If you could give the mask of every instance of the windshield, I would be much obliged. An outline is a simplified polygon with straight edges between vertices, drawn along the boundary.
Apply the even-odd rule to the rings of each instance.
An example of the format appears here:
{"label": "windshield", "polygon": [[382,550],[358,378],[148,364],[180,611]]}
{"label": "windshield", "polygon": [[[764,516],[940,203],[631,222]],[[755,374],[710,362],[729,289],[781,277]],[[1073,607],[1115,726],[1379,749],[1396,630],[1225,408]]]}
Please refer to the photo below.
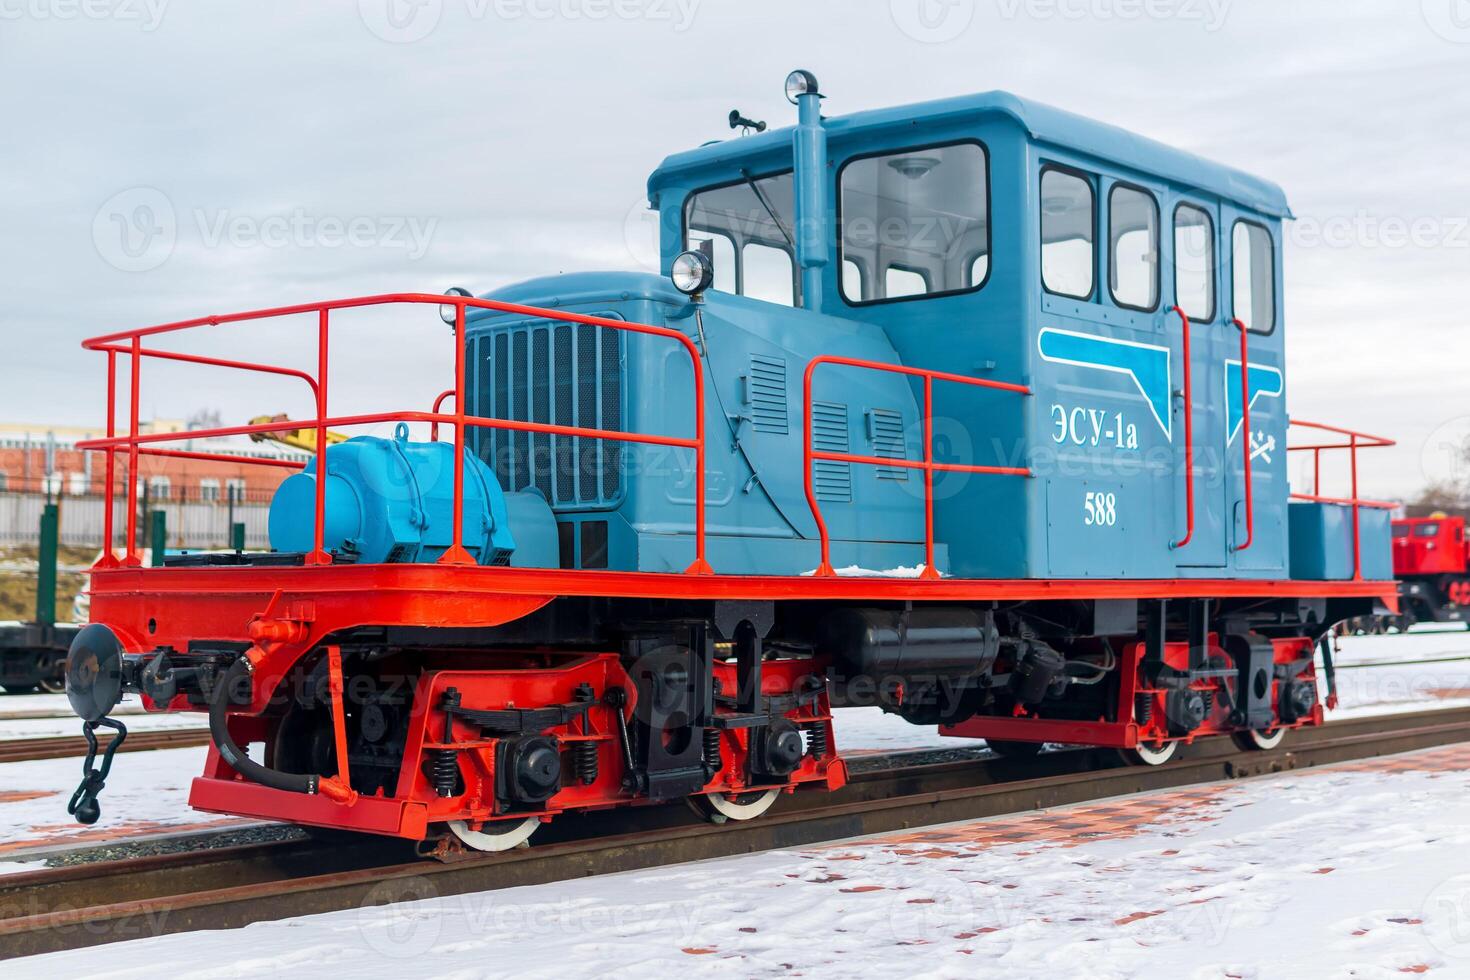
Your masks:
{"label": "windshield", "polygon": [[714,289],[792,306],[798,301],[798,282],[793,251],[794,199],[792,174],[787,172],[696,192],[690,196],[685,211],[686,248],[708,248],[714,264]]}

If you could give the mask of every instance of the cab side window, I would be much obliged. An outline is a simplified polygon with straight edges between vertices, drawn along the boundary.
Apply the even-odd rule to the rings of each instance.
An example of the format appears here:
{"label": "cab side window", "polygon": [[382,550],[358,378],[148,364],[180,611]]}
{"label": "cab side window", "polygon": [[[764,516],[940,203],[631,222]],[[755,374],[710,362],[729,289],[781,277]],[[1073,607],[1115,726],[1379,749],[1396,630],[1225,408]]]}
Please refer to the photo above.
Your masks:
{"label": "cab side window", "polygon": [[1209,213],[1201,208],[1187,204],[1180,204],[1174,212],[1174,279],[1176,303],[1190,319],[1196,322],[1209,322],[1215,316],[1215,242],[1213,221]]}
{"label": "cab side window", "polygon": [[1109,288],[1116,306],[1150,312],[1158,307],[1159,288],[1158,264],[1159,242],[1159,209],[1154,197],[1145,190],[1120,183],[1113,186],[1109,194]]}
{"label": "cab side window", "polygon": [[1049,166],[1042,170],[1040,181],[1041,219],[1042,280],[1045,290],[1059,295],[1086,300],[1091,299],[1094,292],[1096,205],[1092,183],[1080,173]]}
{"label": "cab side window", "polygon": [[1275,274],[1274,245],[1271,234],[1264,226],[1248,221],[1237,221],[1234,226],[1232,255],[1233,273],[1233,302],[1234,316],[1242,321],[1249,331],[1266,334],[1271,333],[1275,326]]}

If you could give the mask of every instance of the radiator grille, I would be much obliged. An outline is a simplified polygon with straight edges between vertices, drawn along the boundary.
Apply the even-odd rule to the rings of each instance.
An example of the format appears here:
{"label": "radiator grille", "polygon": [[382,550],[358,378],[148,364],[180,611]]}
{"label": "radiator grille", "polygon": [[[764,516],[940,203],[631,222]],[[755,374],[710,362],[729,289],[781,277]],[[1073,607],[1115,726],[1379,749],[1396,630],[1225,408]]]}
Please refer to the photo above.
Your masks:
{"label": "radiator grille", "polygon": [[[848,409],[844,403],[814,402],[812,408],[812,445],[815,450],[838,453],[850,453],[850,440],[848,428]],[[837,502],[852,502],[851,464],[831,461],[818,460],[813,462],[813,483],[818,499]]]}
{"label": "radiator grille", "polygon": [[[623,431],[623,340],[621,330],[584,324],[538,323],[498,329],[470,340],[475,372],[469,383],[476,396],[470,412],[481,417]],[[476,452],[494,471],[504,489],[515,491],[535,486],[556,506],[571,508],[615,503],[623,487],[623,445],[614,441],[538,433],[515,432],[481,427],[476,430]]]}

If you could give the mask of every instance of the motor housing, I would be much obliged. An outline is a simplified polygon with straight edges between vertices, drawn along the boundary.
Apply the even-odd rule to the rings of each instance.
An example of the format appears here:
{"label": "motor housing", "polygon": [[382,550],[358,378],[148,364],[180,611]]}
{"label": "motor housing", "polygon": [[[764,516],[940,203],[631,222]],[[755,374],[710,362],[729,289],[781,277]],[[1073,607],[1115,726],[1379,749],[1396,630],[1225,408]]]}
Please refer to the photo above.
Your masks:
{"label": "motor housing", "polygon": [[[453,532],[454,445],[449,443],[408,441],[407,428],[401,424],[394,438],[356,437],[327,449],[323,547],[339,562],[382,563],[435,561],[452,545]],[[464,461],[463,546],[479,564],[554,568],[558,562],[556,524],[548,503],[537,493],[505,494],[491,469],[476,456],[467,454]],[[274,494],[269,513],[269,532],[272,548],[284,552],[309,552],[314,546],[314,517],[318,474],[314,458],[305,469],[284,481]]]}

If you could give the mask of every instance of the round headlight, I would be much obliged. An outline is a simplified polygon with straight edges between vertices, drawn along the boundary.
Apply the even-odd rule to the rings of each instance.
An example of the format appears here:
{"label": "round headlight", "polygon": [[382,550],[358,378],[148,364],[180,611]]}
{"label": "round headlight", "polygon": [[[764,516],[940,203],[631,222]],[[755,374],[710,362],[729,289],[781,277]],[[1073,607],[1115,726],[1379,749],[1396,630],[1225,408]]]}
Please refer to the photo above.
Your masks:
{"label": "round headlight", "polygon": [[[439,315],[446,324],[453,326],[457,323],[458,313],[458,306],[454,304],[442,304],[439,308]],[[445,296],[473,297],[471,292],[461,287],[453,287],[445,291]]]}
{"label": "round headlight", "polygon": [[811,72],[804,70],[795,70],[788,75],[785,84],[785,95],[792,104],[796,104],[800,96],[819,94],[817,79]]}
{"label": "round headlight", "polygon": [[706,255],[698,251],[686,251],[681,253],[673,260],[670,276],[674,287],[686,295],[694,296],[704,292],[712,285],[714,275],[712,263]]}

